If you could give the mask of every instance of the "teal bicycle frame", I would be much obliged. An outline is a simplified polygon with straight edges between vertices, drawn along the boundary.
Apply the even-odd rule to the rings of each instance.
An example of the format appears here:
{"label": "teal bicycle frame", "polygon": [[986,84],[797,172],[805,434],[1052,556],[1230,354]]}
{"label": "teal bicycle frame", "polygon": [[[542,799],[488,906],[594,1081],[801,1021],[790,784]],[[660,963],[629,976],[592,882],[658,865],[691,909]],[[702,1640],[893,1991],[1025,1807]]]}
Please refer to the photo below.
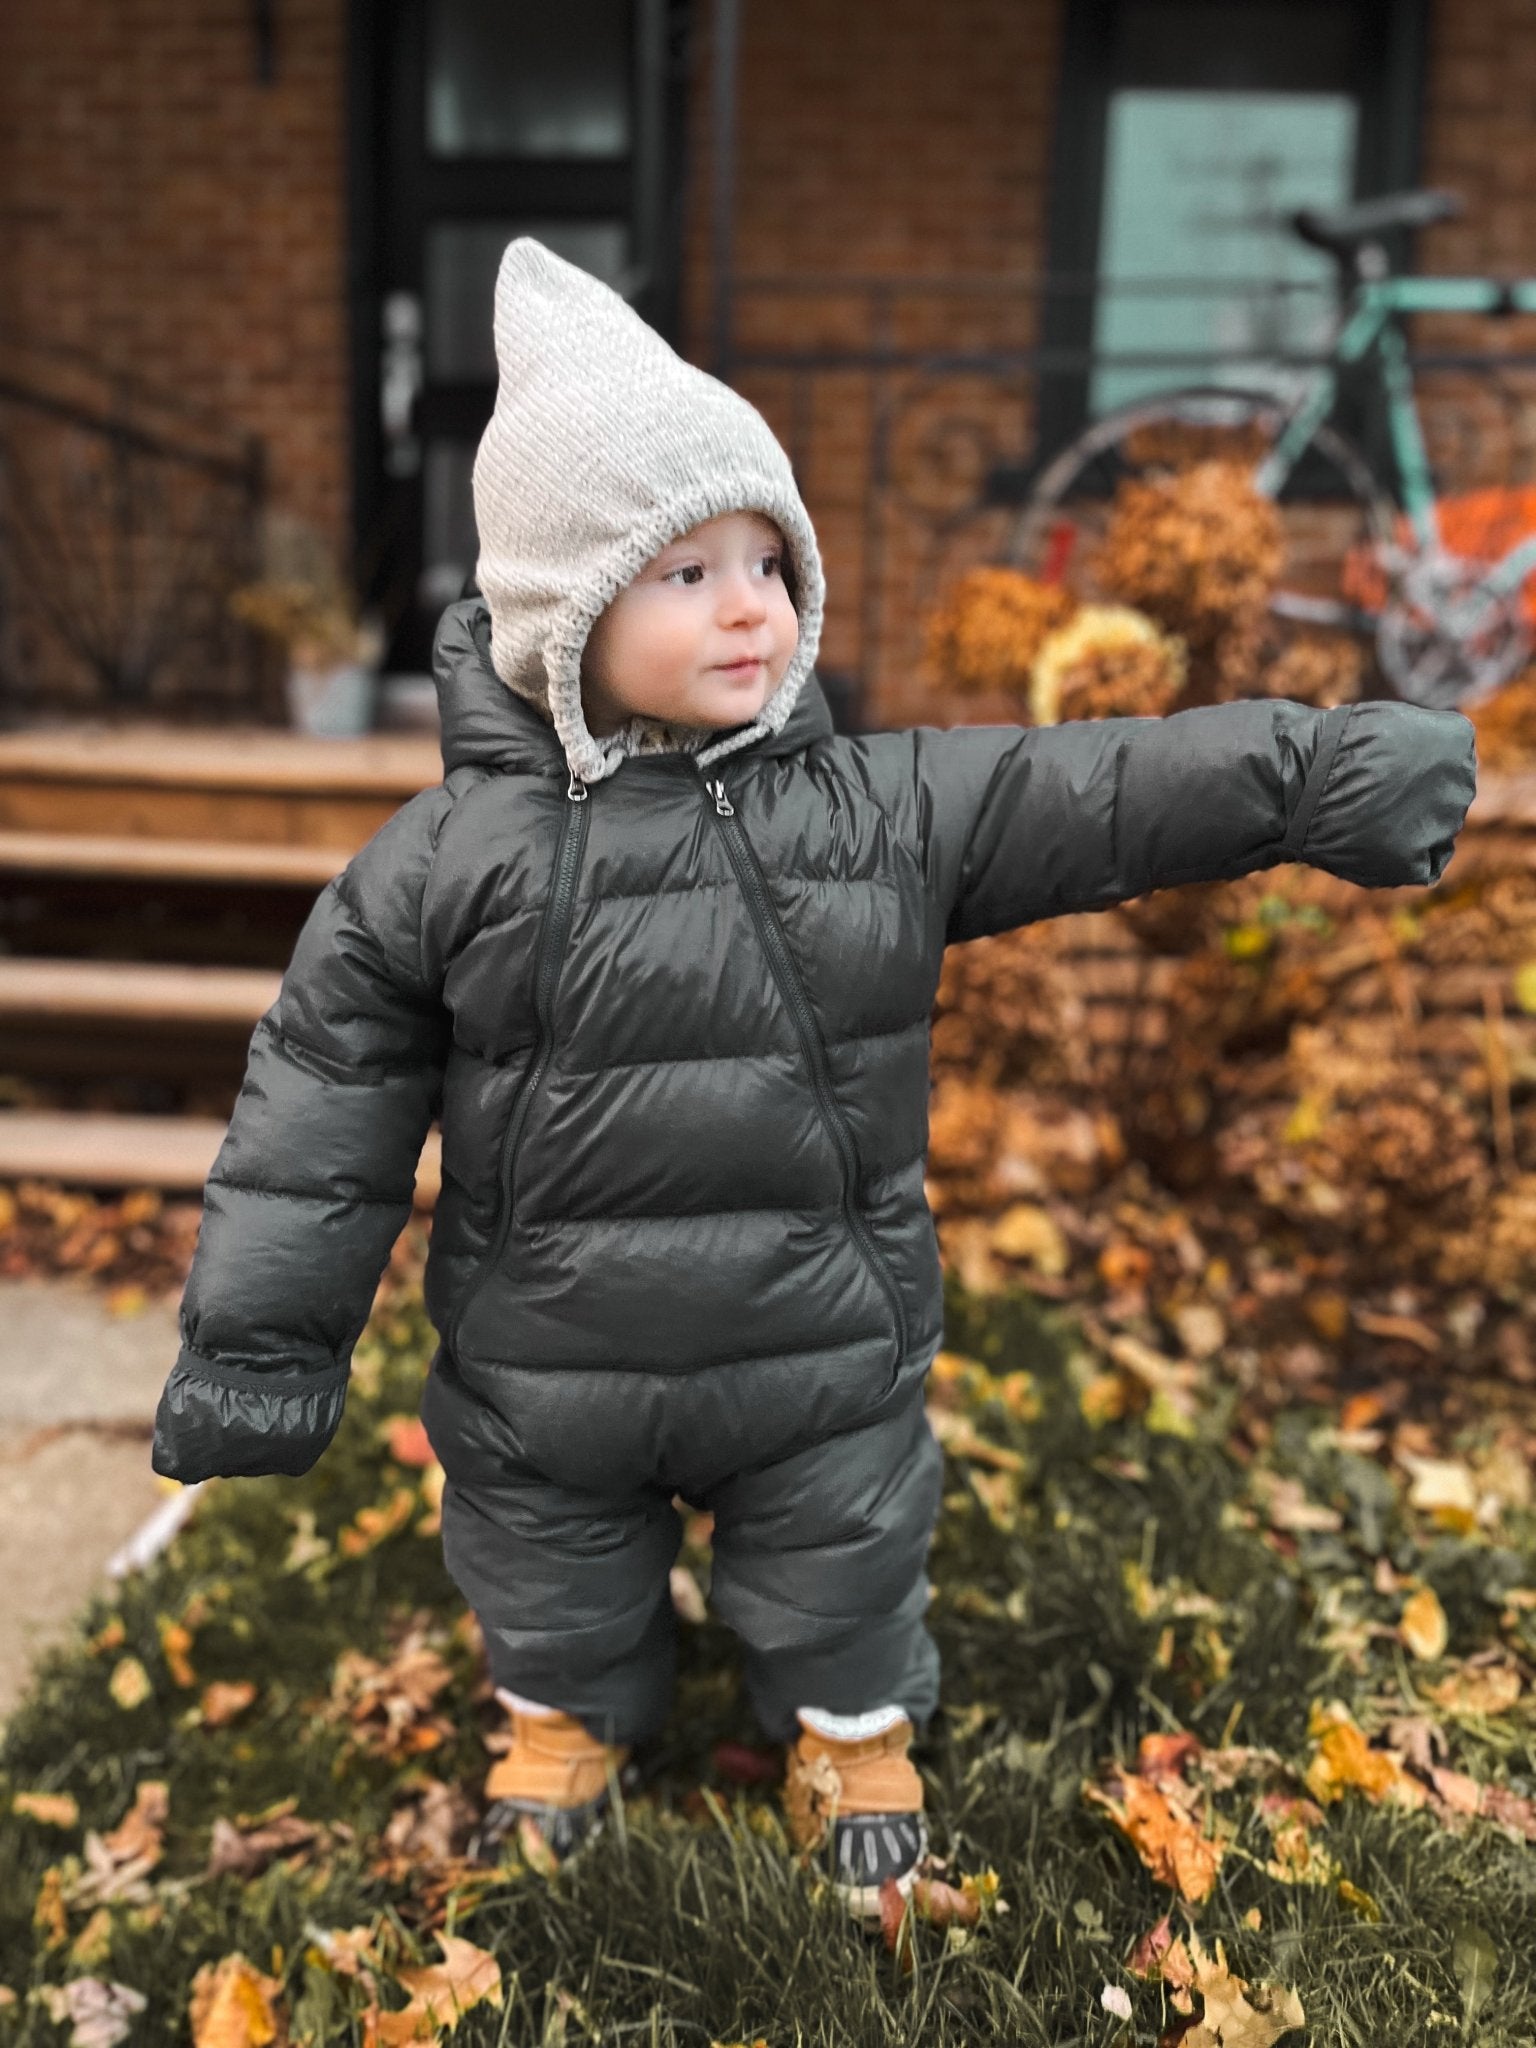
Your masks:
{"label": "teal bicycle frame", "polygon": [[[1343,366],[1360,362],[1375,347],[1379,352],[1392,444],[1401,482],[1403,506],[1422,551],[1443,552],[1436,497],[1413,389],[1412,370],[1398,316],[1415,313],[1471,314],[1536,313],[1536,278],[1503,283],[1488,280],[1414,276],[1361,282],[1355,289],[1332,343],[1331,358]],[[1256,487],[1268,496],[1277,492],[1334,405],[1338,382],[1331,365],[1324,365],[1301,398],[1276,443],[1255,472]],[[1480,581],[1484,590],[1501,597],[1517,590],[1536,566],[1535,533],[1506,553]]]}

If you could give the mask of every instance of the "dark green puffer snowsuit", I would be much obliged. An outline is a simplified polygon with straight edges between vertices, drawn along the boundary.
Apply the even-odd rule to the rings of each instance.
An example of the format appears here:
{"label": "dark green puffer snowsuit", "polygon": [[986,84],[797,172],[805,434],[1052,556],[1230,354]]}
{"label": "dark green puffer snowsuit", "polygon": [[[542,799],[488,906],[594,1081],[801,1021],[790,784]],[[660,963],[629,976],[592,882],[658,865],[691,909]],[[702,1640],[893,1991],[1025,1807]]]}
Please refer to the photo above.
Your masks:
{"label": "dark green puffer snowsuit", "polygon": [[472,596],[444,614],[436,649],[445,781],[407,802],[317,899],[274,1005],[253,1033],[246,1081],[212,1173],[181,1318],[183,1346],[159,1405],[152,1463],[168,1476],[306,1472],[338,1427],[353,1348],[409,1202],[428,1123],[441,1116],[443,1161],[426,1299],[439,1336],[422,1413],[445,1472],[444,1543],[449,1569],[482,1622],[495,1682],[579,1716],[609,1741],[641,1739],[664,1721],[674,1667],[668,1575],[680,1538],[673,1493],[716,1514],[712,1607],[741,1636],[748,1693],[769,1736],[788,1740],[798,1704],[847,1713],[894,1701],[922,1725],[937,1702],[937,1654],[922,1622],[941,1465],[920,1398],[942,1331],[941,1263],[924,1190],[931,1015],[945,945],[1188,882],[1303,860],[1368,887],[1435,882],[1475,791],[1474,727],[1463,715],[1376,701],[1323,712],[1289,700],[1248,700],[1156,718],[837,735],[813,674],[784,727],[701,771],[687,754],[638,756],[590,789],[571,778],[555,731],[490,668],[487,608]]}

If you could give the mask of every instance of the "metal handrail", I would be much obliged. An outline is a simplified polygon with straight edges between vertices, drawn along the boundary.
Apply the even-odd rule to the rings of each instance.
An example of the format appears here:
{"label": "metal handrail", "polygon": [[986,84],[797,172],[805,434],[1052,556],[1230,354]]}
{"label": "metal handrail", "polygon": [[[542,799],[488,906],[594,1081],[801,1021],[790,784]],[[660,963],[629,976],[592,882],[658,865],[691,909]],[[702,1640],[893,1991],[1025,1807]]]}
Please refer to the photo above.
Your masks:
{"label": "metal handrail", "polygon": [[[108,701],[143,701],[155,680],[196,648],[214,652],[213,669],[236,678],[241,701],[253,698],[261,673],[250,634],[224,619],[221,578],[253,563],[266,486],[266,451],[263,439],[68,346],[47,347],[0,325],[0,417],[13,420],[18,438],[4,449],[9,511],[0,526],[0,602],[41,636],[91,673]],[[82,521],[78,502],[60,511],[39,479],[60,474],[51,450],[37,458],[31,436],[54,429],[97,446],[108,466],[107,503],[88,506]],[[192,525],[162,520],[156,471],[198,478],[199,512]],[[10,641],[3,652],[4,683],[21,698],[31,689],[18,670],[25,642]],[[145,537],[153,537],[168,570],[145,581],[139,567]],[[226,707],[228,689],[193,692]],[[96,388],[82,397],[81,380]]]}

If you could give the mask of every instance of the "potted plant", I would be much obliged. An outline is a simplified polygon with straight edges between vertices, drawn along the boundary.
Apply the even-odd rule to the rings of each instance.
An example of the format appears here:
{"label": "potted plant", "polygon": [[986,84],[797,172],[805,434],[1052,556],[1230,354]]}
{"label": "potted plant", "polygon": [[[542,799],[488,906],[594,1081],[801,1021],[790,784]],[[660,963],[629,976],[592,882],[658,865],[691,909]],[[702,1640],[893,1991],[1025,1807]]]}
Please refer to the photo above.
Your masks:
{"label": "potted plant", "polygon": [[371,730],[375,722],[379,674],[385,643],[384,627],[376,612],[360,612],[317,532],[303,521],[272,514],[266,532],[264,575],[234,591],[229,601],[232,615],[280,643],[287,655],[286,694],[290,724],[297,730],[321,736],[355,736]]}

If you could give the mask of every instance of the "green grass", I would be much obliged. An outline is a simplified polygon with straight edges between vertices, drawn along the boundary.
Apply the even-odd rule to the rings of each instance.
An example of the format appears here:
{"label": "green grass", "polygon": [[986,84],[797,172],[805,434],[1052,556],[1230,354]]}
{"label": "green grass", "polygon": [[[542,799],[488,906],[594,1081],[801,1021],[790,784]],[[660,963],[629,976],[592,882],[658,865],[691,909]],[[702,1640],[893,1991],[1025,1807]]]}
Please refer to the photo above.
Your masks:
{"label": "green grass", "polygon": [[[1342,1529],[1275,1545],[1253,1513],[1219,1400],[1196,1434],[1164,1434],[1137,1415],[1094,1427],[1083,1418],[1073,1332],[1027,1296],[975,1302],[950,1289],[948,1343],[996,1373],[1033,1371],[1041,1412],[1023,1421],[980,1388],[967,1413],[985,1437],[1022,1455],[1013,1526],[1000,1526],[954,1457],[933,1562],[932,1624],[944,1654],[944,1704],[917,1756],[930,1784],[930,1832],[954,1872],[996,1871],[1007,1908],[960,1941],[921,1923],[909,1975],[787,1853],[771,1786],[746,1792],[722,1782],[711,1763],[717,1742],[761,1743],[737,1687],[732,1640],[713,1623],[685,1629],[676,1710],[647,1782],[600,1841],[552,1882],[519,1865],[450,1908],[448,1928],[497,1954],[507,1996],[465,2014],[454,2043],[709,2042],[1152,2044],[1175,2017],[1160,1988],[1125,1971],[1131,1944],[1169,1908],[1242,1977],[1292,1986],[1308,2014],[1297,2044],[1536,2043],[1536,1849],[1478,1820],[1464,1831],[1351,1794],[1330,1808],[1321,1839],[1364,1905],[1330,1885],[1286,1886],[1265,1872],[1269,1838],[1241,1789],[1219,1801],[1239,1832],[1209,1898],[1186,1911],[1082,1792],[1085,1779],[1159,1728],[1268,1747],[1304,1766],[1312,1701],[1343,1698],[1368,1728],[1413,1704],[1413,1674],[1392,1638],[1365,1638],[1357,1666],[1327,1639],[1339,1616],[1390,1623],[1401,1604],[1370,1589],[1378,1554],[1435,1586],[1450,1619],[1452,1659],[1498,1641],[1507,1589],[1536,1583],[1536,1549],[1528,1516],[1458,1537],[1424,1527],[1384,1464],[1330,1447],[1317,1412],[1284,1415],[1267,1457],[1344,1515]],[[434,1538],[406,1529],[359,1558],[339,1557],[330,1538],[404,1480],[377,1437],[382,1417],[415,1409],[430,1337],[415,1295],[375,1317],[341,1434],[307,1480],[219,1483],[163,1558],[93,1605],[74,1644],[47,1657],[0,1742],[0,1978],[19,1998],[0,2012],[0,2048],[69,2039],[29,1990],[95,1973],[146,1993],[129,2042],[187,2042],[189,1988],[198,1966],[236,1950],[283,1979],[294,2042],[361,2043],[358,1990],[306,1957],[314,1932],[383,1919],[400,1957],[435,1961],[421,1884],[369,1874],[375,1843],[411,1768],[361,1753],[318,1711],[343,1648],[383,1657],[403,1614],[427,1609],[449,1626],[462,1612]],[[168,1781],[169,1827],[148,1903],[112,1903],[101,1953],[87,1965],[33,1924],[43,1875],[121,1819],[143,1779]],[[316,1862],[200,1882],[213,1822],[296,1796],[303,1818],[346,1823],[357,1841]],[[190,1652],[197,1680],[256,1680],[253,1709],[219,1731],[185,1725],[199,1690],[177,1686],[158,1628],[201,1593],[208,1607]],[[1450,1762],[1480,1778],[1536,1791],[1532,1717],[1522,1709],[1450,1731]],[[471,1649],[447,1637],[456,1683],[439,1701],[454,1731],[418,1768],[476,1791],[486,1768]],[[1483,1930],[1499,1955],[1490,1993],[1467,2014],[1454,1934],[1465,1922]],[[14,1791],[73,1793],[81,1823],[57,1830],[10,1811]],[[107,1685],[124,1654],[144,1663],[151,1696],[124,1710]],[[1175,1614],[1134,1592],[1148,1585],[1214,1598],[1217,1615]],[[325,1556],[285,1570],[299,1510],[311,1513]],[[1100,2006],[1106,1983],[1130,1993],[1130,2027]],[[116,1614],[125,1641],[102,1655],[86,1642]]]}

